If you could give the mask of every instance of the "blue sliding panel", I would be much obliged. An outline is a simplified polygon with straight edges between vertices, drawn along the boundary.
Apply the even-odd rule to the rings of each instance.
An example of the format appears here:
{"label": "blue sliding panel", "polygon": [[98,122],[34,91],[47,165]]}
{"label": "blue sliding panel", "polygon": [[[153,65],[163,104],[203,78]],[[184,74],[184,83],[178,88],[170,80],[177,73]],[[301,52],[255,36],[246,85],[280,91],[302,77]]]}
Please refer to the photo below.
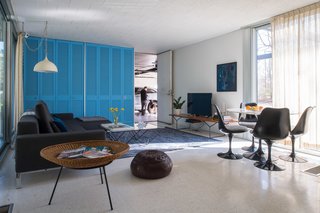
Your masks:
{"label": "blue sliding panel", "polygon": [[73,112],[76,117],[83,116],[84,112],[84,62],[83,58],[84,50],[83,43],[49,39],[48,42],[48,58],[57,65],[58,73],[38,73],[33,71],[34,65],[45,57],[44,52],[44,46],[37,48],[42,38],[31,37],[27,40],[29,47],[37,51],[31,51],[24,45],[24,96],[25,110],[28,109],[34,108],[35,103],[39,100],[44,100],[48,106],[51,113]]}
{"label": "blue sliding panel", "polygon": [[123,83],[122,81],[121,74],[122,74],[121,71],[121,49],[119,48],[112,48],[112,70],[111,91],[114,99],[116,99],[120,100],[121,98],[122,91],[121,91]]}
{"label": "blue sliding panel", "polygon": [[[45,101],[50,111],[50,112],[54,112],[56,108],[55,107],[55,80],[56,76],[55,73],[47,74],[49,73],[38,73],[39,79],[39,99]],[[48,59],[53,62],[55,63],[55,41],[53,40],[48,40]],[[41,61],[45,56],[44,50],[39,52],[41,52]]]}
{"label": "blue sliding panel", "polygon": [[133,49],[124,49],[123,52],[123,66],[124,76],[123,81],[124,83],[123,88],[124,86],[123,94],[124,106],[126,110],[125,111],[125,123],[132,124],[134,123],[134,89],[133,91],[134,85],[134,53]]}
{"label": "blue sliding panel", "polygon": [[106,46],[100,46],[99,51],[100,55],[99,66],[100,70],[99,71],[99,83],[100,97],[99,95],[100,101],[99,105],[100,111],[100,115],[107,118],[111,118],[110,111],[109,113],[109,108],[112,107],[109,102],[110,98],[110,77],[111,73],[110,58],[111,57],[110,52],[110,48]]}
{"label": "blue sliding panel", "polygon": [[99,93],[98,92],[98,77],[99,73],[98,66],[97,60],[98,62],[98,46],[96,45],[87,44],[86,47],[86,116],[92,116],[99,115],[98,112]]}
{"label": "blue sliding panel", "polygon": [[[24,110],[26,110],[33,109],[35,104],[39,98],[39,88],[40,88],[38,83],[39,79],[38,73],[34,72],[33,69],[36,63],[38,63],[40,59],[40,53],[37,52],[39,51],[32,51],[28,49],[25,43],[24,44],[24,58],[23,69],[24,75],[23,79],[24,87]],[[26,42],[30,48],[35,49],[38,47],[39,43],[39,39],[32,38],[28,38]]]}
{"label": "blue sliding panel", "polygon": [[93,116],[97,115],[105,117],[112,121],[112,115],[109,111],[110,107],[126,108],[124,112],[120,111],[120,121],[132,125],[134,121],[133,117],[134,113],[133,108],[133,79],[134,75],[133,56],[133,49],[101,45],[93,44],[87,44],[86,49],[86,116]]}
{"label": "blue sliding panel", "polygon": [[57,62],[56,64],[58,68],[58,73],[55,74],[57,79],[56,82],[56,89],[55,112],[60,113],[67,112],[71,112],[71,76],[70,71],[71,65],[70,54],[71,56],[70,46],[69,42],[63,41],[58,41],[60,40],[56,41],[57,57]]}
{"label": "blue sliding panel", "polygon": [[[41,99],[46,102],[51,112],[55,113],[70,112],[74,113],[74,117],[91,116],[102,116],[112,120],[112,115],[109,111],[109,107],[125,108],[125,111],[120,113],[120,121],[128,124],[133,125],[133,115],[134,86],[133,82],[134,72],[134,54],[133,49],[127,48],[77,42],[49,39],[48,42],[48,58],[56,64],[58,69],[58,73],[38,73],[33,71],[34,65],[44,58],[43,47],[35,51],[30,50],[24,45],[24,99],[25,109],[32,109],[37,101]],[[37,49],[41,39],[36,37],[29,37],[27,42],[31,49]],[[84,70],[84,63],[86,65]]]}
{"label": "blue sliding panel", "polygon": [[[110,103],[112,107],[116,107],[120,108],[125,107],[122,100],[122,84],[123,86],[122,77],[122,71],[121,66],[122,62],[121,55],[121,48],[114,47],[112,48],[111,49],[111,53],[112,69],[110,87],[111,85],[111,95],[110,99],[111,103]],[[120,115],[119,119],[121,122],[125,122],[124,118],[125,110],[123,113],[121,110]]]}
{"label": "blue sliding panel", "polygon": [[84,116],[84,59],[84,47],[83,43],[77,42],[73,42],[71,43],[70,44],[71,54],[70,58],[71,64],[71,83],[71,112],[73,112],[75,117],[80,117]]}

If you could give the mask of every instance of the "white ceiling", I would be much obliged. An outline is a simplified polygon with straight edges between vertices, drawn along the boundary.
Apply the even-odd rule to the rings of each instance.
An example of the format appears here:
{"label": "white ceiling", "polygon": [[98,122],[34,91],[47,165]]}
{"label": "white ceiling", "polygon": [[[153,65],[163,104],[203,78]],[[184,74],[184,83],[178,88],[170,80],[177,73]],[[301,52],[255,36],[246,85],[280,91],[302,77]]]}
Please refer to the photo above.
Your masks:
{"label": "white ceiling", "polygon": [[134,47],[136,52],[153,53],[159,53],[170,49],[174,49],[224,34],[238,29],[244,26],[256,23],[274,16],[312,3],[317,2],[317,0],[11,0],[12,6],[17,17],[21,20],[25,20],[25,31],[32,35],[41,36],[44,28],[44,22],[32,22],[35,21],[43,21],[48,20],[48,37],[61,39],[83,41],[121,46]]}

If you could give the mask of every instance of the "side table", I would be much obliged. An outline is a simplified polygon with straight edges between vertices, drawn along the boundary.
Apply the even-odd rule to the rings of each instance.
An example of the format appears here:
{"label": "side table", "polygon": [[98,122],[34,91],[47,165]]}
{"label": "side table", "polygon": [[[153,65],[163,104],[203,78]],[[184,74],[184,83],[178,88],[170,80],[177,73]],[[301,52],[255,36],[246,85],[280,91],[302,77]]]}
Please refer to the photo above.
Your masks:
{"label": "side table", "polygon": [[[135,126],[130,126],[126,124],[120,123],[117,124],[119,125],[115,125],[114,123],[108,123],[104,124],[101,124],[101,127],[105,129],[106,131],[107,136],[112,140],[115,141],[119,141],[123,135],[127,134],[128,138],[128,139],[124,142],[129,143],[133,140],[136,141],[140,141],[141,138],[146,134],[148,130],[152,129],[156,129],[157,127],[150,128],[146,128],[146,124],[139,124]],[[155,138],[151,138],[149,142],[153,140]]]}
{"label": "side table", "polygon": [[[135,129],[133,126],[129,126],[129,125],[121,123],[119,123],[116,125],[113,123],[107,123],[105,124],[101,124],[101,127],[105,129],[108,137],[113,141],[118,141],[126,132],[130,132]],[[113,133],[115,133],[120,133],[117,135]]]}
{"label": "side table", "polygon": [[[118,158],[127,152],[128,152],[129,148],[128,144],[123,143],[115,141],[95,140],[90,141],[80,141],[60,144],[49,146],[41,150],[40,155],[47,160],[61,166],[58,174],[48,205],[50,205],[58,182],[62,171],[63,167],[73,169],[92,169],[99,168],[100,172],[100,177],[103,185],[102,172],[103,170],[104,177],[109,199],[111,210],[113,210],[113,208],[109,188],[108,184],[105,170],[105,166],[109,164],[114,160]],[[108,146],[111,150],[115,154],[103,157],[91,159],[87,158],[83,158],[69,159],[68,158],[62,159],[58,159],[57,156],[63,151],[67,150],[76,149],[81,146],[89,146],[93,147],[100,146]]]}

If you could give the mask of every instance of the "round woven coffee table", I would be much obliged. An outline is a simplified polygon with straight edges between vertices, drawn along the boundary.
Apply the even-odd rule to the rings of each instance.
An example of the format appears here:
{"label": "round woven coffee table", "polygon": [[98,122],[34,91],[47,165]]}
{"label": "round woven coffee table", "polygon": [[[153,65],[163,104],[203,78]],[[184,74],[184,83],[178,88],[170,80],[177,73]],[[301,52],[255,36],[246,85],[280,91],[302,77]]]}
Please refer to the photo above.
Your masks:
{"label": "round woven coffee table", "polygon": [[[53,189],[48,205],[50,205],[58,182],[62,171],[63,167],[73,169],[92,169],[99,168],[100,174],[101,182],[103,185],[102,171],[103,171],[106,187],[108,192],[109,202],[112,211],[113,209],[109,188],[108,184],[105,170],[105,166],[109,164],[114,160],[118,158],[124,154],[129,151],[129,145],[125,143],[115,141],[95,140],[88,141],[80,141],[60,144],[49,146],[41,150],[40,155],[47,160],[61,166],[60,167],[60,170]],[[103,157],[90,159],[89,158],[85,158],[67,159],[69,158],[61,159],[56,158],[62,151],[76,149],[82,146],[91,146],[89,147],[105,146],[109,147],[114,154]]]}

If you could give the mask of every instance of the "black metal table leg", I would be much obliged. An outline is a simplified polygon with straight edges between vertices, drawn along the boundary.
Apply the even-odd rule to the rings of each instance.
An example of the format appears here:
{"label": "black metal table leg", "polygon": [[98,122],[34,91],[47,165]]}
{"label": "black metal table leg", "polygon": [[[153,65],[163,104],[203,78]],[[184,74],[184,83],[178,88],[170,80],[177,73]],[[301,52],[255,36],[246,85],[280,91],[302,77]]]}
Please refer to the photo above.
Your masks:
{"label": "black metal table leg", "polygon": [[176,118],[175,116],[172,116],[175,121],[176,130],[177,128],[178,130],[178,121],[182,118],[180,117]]}
{"label": "black metal table leg", "polygon": [[101,184],[103,184],[102,170],[100,166],[99,168],[101,181]]}
{"label": "black metal table leg", "polygon": [[[132,131],[129,132],[132,134],[132,135],[130,139],[129,139],[127,143],[128,143],[132,140],[134,139],[136,141],[140,141],[142,144],[143,142],[144,141],[140,140],[148,131],[148,129],[144,128],[145,129],[140,129]],[[151,143],[150,142],[150,141],[146,143],[145,144]],[[151,139],[151,140],[152,141],[154,138]]]}
{"label": "black metal table leg", "polygon": [[209,138],[211,138],[211,128],[217,123],[211,124],[211,125],[206,122],[202,122],[209,128]]}
{"label": "black metal table leg", "polygon": [[56,187],[60,177],[63,167],[61,165],[58,176],[55,183],[53,191],[51,195],[50,200],[48,204],[49,205],[51,205],[51,203],[53,196],[55,192]]}
{"label": "black metal table leg", "polygon": [[104,165],[102,168],[103,170],[105,181],[105,182],[107,189],[109,200],[110,205],[111,209],[112,210],[113,210],[112,201],[111,202],[111,197],[108,184],[106,173]]}

